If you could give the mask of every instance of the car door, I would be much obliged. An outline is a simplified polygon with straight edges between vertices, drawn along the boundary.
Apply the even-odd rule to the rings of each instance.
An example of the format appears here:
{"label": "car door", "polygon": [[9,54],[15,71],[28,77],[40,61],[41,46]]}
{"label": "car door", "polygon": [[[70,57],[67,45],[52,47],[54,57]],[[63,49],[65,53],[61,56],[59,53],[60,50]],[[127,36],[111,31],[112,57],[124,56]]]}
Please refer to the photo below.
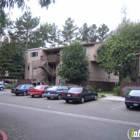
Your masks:
{"label": "car door", "polygon": [[94,94],[93,91],[87,88],[85,89],[87,90],[89,95],[89,99],[93,99],[94,98]]}
{"label": "car door", "polygon": [[57,94],[61,94],[63,92],[63,88],[64,87],[61,86],[57,87],[57,92],[56,90]]}
{"label": "car door", "polygon": [[86,88],[85,89],[84,87],[82,92],[84,93],[82,93],[85,98],[85,100],[89,100],[90,98],[90,94]]}

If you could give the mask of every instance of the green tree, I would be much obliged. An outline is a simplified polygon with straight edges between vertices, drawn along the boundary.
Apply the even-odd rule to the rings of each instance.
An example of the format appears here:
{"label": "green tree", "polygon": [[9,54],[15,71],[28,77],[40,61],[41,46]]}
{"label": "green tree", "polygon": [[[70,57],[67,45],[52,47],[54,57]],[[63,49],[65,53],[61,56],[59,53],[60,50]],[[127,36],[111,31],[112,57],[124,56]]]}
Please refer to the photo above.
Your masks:
{"label": "green tree", "polygon": [[128,76],[133,80],[136,81],[138,78],[138,59],[133,55],[136,53],[140,51],[140,39],[139,41],[140,35],[140,23],[131,23],[129,22],[119,27],[114,34],[110,36],[111,37],[107,39],[99,49],[98,54],[98,61],[100,65],[103,69],[109,73],[113,73],[118,76],[120,77],[120,81]]}
{"label": "green tree", "polygon": [[[26,2],[31,0],[1,0],[0,3],[0,28],[4,27],[5,26],[6,16],[4,9],[7,8],[11,9],[14,8],[15,5],[19,6],[17,7],[23,9],[25,6],[26,8]],[[55,2],[55,0],[36,0],[38,1],[40,6],[43,7],[49,8],[48,7],[50,4]]]}
{"label": "green tree", "polygon": [[64,44],[70,43],[71,41],[76,39],[78,34],[78,29],[77,25],[74,25],[74,20],[70,18],[69,18],[65,21],[65,25],[63,25],[62,34],[62,36],[64,40]]}
{"label": "green tree", "polygon": [[106,26],[108,25],[102,24],[101,27],[99,27],[97,31],[98,35],[98,40],[100,41],[104,41],[107,37],[107,33],[109,32],[109,28]]}
{"label": "green tree", "polygon": [[62,77],[63,79],[76,80],[86,80],[88,74],[88,70],[87,65],[88,67],[88,62],[86,58],[85,49],[84,49],[82,44],[76,41],[73,42],[69,45],[71,46],[68,46],[64,47],[61,55],[61,61],[63,62],[62,67],[61,66],[58,70],[58,75]]}
{"label": "green tree", "polygon": [[36,17],[34,18],[32,18],[32,13],[30,11],[26,11],[20,18],[16,20],[13,26],[14,32],[14,36],[18,39],[16,40],[23,43],[26,50],[29,48],[31,48],[35,47],[33,42],[35,38],[34,37],[33,33],[39,24],[40,19]]}
{"label": "green tree", "polygon": [[97,33],[97,28],[96,24],[94,24],[90,26],[89,37],[89,42],[96,42],[98,38]]}
{"label": "green tree", "polygon": [[23,78],[24,72],[23,54],[23,50],[22,49],[19,45],[14,43],[5,42],[3,43],[2,44],[0,48],[0,75],[3,77],[5,77],[5,72],[8,71],[10,77],[15,78]]}

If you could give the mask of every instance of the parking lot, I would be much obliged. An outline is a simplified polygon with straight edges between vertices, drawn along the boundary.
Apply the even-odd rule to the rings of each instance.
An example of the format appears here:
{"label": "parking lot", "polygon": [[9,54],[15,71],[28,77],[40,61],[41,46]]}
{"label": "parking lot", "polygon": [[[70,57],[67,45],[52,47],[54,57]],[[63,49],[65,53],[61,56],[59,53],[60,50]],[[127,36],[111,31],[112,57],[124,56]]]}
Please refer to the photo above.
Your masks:
{"label": "parking lot", "polygon": [[[9,114],[13,116],[12,112],[14,112],[14,116],[15,114],[17,119],[18,117],[18,121],[23,121],[23,119],[20,115],[22,114],[22,116],[26,115],[27,116],[23,118],[25,119],[27,117],[31,118],[32,114],[32,113],[29,112],[36,112],[36,114],[34,120],[37,116],[38,122],[42,123],[43,112],[44,114],[45,112],[47,116],[53,116],[52,118],[54,118],[53,114],[54,115],[57,116],[61,116],[61,118],[66,117],[71,120],[76,119],[82,119],[84,122],[89,121],[98,122],[97,128],[101,125],[106,128],[107,126],[105,125],[111,125],[111,127],[107,128],[111,130],[113,129],[122,132],[119,129],[120,126],[115,127],[117,126],[115,125],[122,125],[126,128],[125,129],[124,133],[131,127],[136,127],[137,129],[140,128],[140,120],[139,118],[140,114],[140,109],[126,109],[126,108],[123,101],[114,101],[102,99],[98,99],[97,101],[90,101],[83,103],[85,104],[75,103],[67,103],[63,100],[54,100],[56,99],[49,100],[45,98],[33,98],[29,96],[16,96],[8,91],[2,91],[4,92],[0,92],[0,105],[1,113],[0,117],[2,117],[2,112],[7,115],[8,113],[7,118]],[[57,121],[60,121],[59,117],[56,117]],[[3,126],[3,128],[6,132],[6,126]],[[63,121],[63,123],[67,123],[64,120]],[[124,138],[124,134],[121,136]],[[39,115],[42,114],[42,117]],[[12,118],[10,115],[10,119]],[[55,129],[54,127],[54,131],[56,131]]]}

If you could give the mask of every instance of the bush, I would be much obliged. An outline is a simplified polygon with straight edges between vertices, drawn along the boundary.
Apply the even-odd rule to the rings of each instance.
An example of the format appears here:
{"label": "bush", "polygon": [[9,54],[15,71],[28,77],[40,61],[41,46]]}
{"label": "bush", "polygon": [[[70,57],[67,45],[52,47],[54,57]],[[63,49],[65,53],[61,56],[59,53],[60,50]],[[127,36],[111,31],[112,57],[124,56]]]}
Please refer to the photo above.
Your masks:
{"label": "bush", "polygon": [[120,86],[118,86],[113,89],[113,90],[116,95],[120,95],[121,91]]}
{"label": "bush", "polygon": [[95,91],[96,87],[94,84],[90,84],[92,85],[87,85],[86,87],[93,91]]}
{"label": "bush", "polygon": [[17,83],[9,83],[11,84],[7,84],[6,87],[7,89],[11,89],[17,86]]}
{"label": "bush", "polygon": [[98,96],[98,98],[101,98],[106,97],[104,93],[99,93]]}
{"label": "bush", "polygon": [[122,92],[123,96],[124,96],[128,95],[131,90],[140,90],[140,87],[134,86],[127,86],[123,88],[122,87]]}

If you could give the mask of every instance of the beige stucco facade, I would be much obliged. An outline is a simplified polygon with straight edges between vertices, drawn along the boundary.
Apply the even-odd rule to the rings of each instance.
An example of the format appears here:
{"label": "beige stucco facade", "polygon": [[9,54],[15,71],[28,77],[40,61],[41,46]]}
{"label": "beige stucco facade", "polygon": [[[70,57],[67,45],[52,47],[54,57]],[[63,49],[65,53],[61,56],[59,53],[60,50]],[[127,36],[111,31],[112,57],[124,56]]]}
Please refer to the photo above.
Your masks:
{"label": "beige stucco facade", "polygon": [[[25,79],[30,79],[32,83],[35,83],[42,82],[46,84],[55,84],[57,85],[62,82],[62,78],[56,75],[56,69],[63,63],[61,62],[60,61],[60,51],[64,48],[62,47],[56,47],[54,48],[42,48],[28,49],[28,51],[26,51],[24,55],[25,63]],[[89,67],[88,65],[89,71],[89,75],[87,80],[90,81],[100,81],[104,82],[108,81],[113,82],[118,82],[118,77],[113,75],[113,74],[108,75],[101,67],[100,68],[97,62],[97,51],[101,44],[101,42],[96,42],[98,43],[84,43],[83,46],[84,46],[86,50],[86,54],[89,61]]]}

